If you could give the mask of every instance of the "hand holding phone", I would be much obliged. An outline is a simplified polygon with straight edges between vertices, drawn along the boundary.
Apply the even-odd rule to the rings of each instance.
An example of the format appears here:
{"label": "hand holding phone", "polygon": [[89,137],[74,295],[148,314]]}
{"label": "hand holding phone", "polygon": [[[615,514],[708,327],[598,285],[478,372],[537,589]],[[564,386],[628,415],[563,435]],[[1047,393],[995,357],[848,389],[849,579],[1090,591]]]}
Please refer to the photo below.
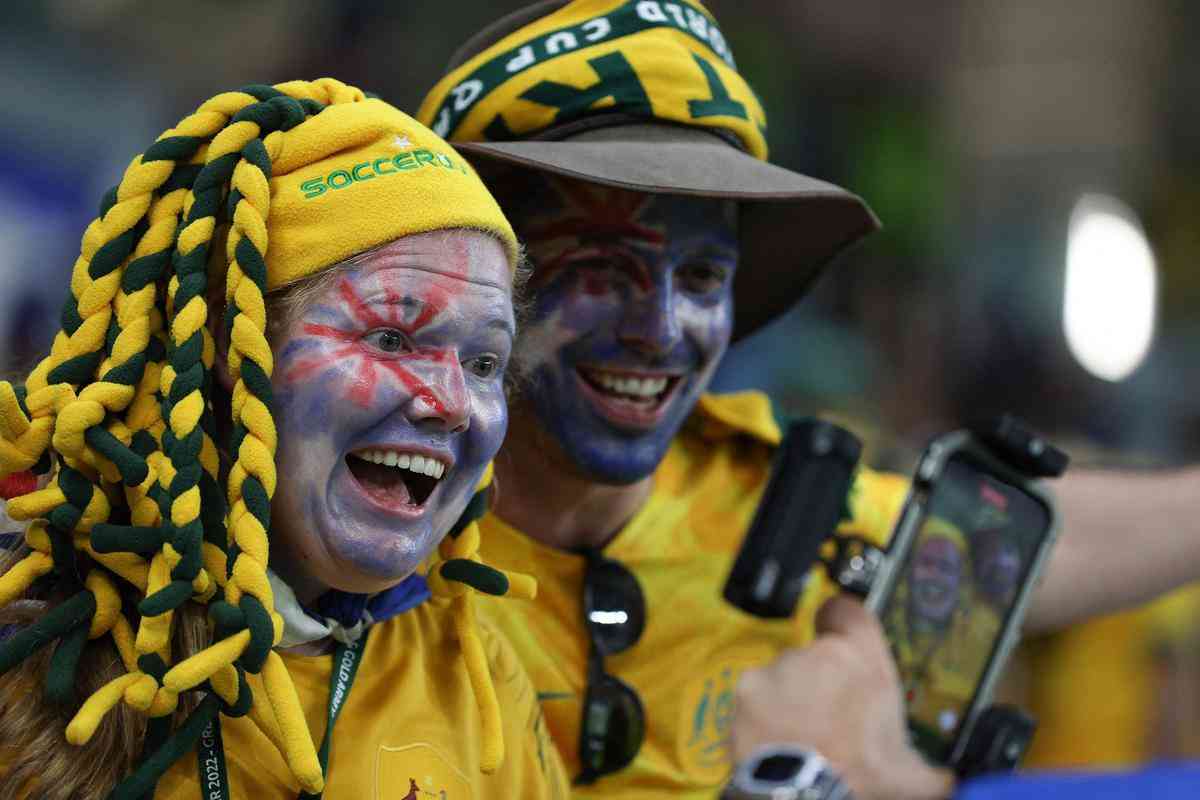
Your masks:
{"label": "hand holding phone", "polygon": [[[854,597],[839,593],[825,602],[815,618],[815,639],[807,646],[786,651],[772,663],[743,672],[738,685],[731,731],[733,759],[744,767],[753,763],[753,755],[784,743],[823,757],[839,781],[852,790],[854,798],[910,798],[914,800],[937,800],[951,796],[953,777],[947,770],[931,766],[910,746],[895,668],[880,622]],[[819,792],[790,794],[777,787],[779,797],[827,797]],[[763,791],[728,794],[729,798],[777,796]]]}
{"label": "hand holding phone", "polygon": [[1016,709],[990,705],[993,688],[1014,645],[1033,587],[1055,539],[1056,520],[1052,499],[1036,478],[1055,477],[1065,470],[1068,457],[1008,415],[987,426],[948,434],[934,441],[923,456],[886,554],[867,541],[834,534],[851,485],[861,446],[851,433],[816,419],[792,424],[778,455],[771,480],[724,589],[725,599],[749,613],[768,618],[791,617],[811,567],[820,561],[821,546],[832,539],[834,556],[824,564],[832,579],[846,591],[866,597],[866,606],[880,617],[903,684],[909,725],[916,746],[935,764],[952,765],[963,775],[1014,767],[1031,738],[1034,722]]}
{"label": "hand holding phone", "polygon": [[995,684],[1019,636],[1020,626],[1033,588],[1054,542],[1057,526],[1053,504],[1047,492],[1023,469],[1036,470],[1038,462],[1010,456],[995,443],[1006,441],[1026,457],[1030,448],[1045,456],[1041,470],[1058,473],[1065,467],[1065,456],[1008,419],[1007,439],[993,440],[963,430],[938,438],[923,455],[885,560],[866,602],[880,616],[901,676],[910,727],[916,746],[934,763],[957,764],[962,761],[974,730],[988,709]]}

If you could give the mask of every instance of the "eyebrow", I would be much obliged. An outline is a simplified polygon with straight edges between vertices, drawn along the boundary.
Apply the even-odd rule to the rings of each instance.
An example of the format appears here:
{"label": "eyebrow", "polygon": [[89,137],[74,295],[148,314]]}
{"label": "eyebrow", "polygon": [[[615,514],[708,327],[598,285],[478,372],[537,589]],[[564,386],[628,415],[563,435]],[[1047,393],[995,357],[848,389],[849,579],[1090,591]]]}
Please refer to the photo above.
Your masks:
{"label": "eyebrow", "polygon": [[426,301],[408,294],[400,294],[389,288],[371,293],[362,303],[367,304],[376,304],[409,307],[423,307],[430,304]]}
{"label": "eyebrow", "polygon": [[732,260],[739,260],[739,249],[735,247],[731,247],[710,242],[699,243],[699,245],[690,257],[695,258],[712,258]]}
{"label": "eyebrow", "polygon": [[496,329],[508,333],[511,337],[515,337],[516,332],[513,324],[508,318],[494,317],[486,323],[484,327],[489,330]]}
{"label": "eyebrow", "polygon": [[[381,290],[369,295],[361,304],[366,305],[378,304],[410,308],[416,308],[419,314],[428,308],[438,312],[443,311],[444,307],[421,298],[406,294],[399,294],[392,290]],[[515,337],[515,327],[509,319],[501,317],[493,317],[485,323],[484,328],[489,329],[500,329]]]}

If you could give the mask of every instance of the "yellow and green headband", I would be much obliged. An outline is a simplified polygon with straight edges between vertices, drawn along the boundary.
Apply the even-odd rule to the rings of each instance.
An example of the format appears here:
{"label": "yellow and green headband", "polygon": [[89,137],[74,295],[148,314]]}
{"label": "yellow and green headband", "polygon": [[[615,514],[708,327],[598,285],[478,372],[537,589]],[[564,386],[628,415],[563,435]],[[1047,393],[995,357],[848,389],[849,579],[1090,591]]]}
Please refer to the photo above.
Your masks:
{"label": "yellow and green headband", "polygon": [[698,1],[578,0],[504,37],[445,76],[429,93],[418,112],[417,118],[450,141],[501,141],[526,138],[543,130],[602,112],[713,129],[734,135],[748,153],[765,161],[767,154],[765,113],[753,91],[737,71],[733,56],[713,17]]}

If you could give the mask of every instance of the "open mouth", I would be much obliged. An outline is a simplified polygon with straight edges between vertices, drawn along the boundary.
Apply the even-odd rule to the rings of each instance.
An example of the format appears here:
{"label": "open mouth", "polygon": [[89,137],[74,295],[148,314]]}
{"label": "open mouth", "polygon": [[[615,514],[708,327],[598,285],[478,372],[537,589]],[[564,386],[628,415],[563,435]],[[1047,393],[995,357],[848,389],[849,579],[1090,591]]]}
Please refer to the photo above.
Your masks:
{"label": "open mouth", "polygon": [[683,380],[680,375],[635,373],[599,369],[590,367],[579,367],[576,371],[598,410],[605,416],[618,423],[640,427],[651,427],[659,421],[663,410]]}
{"label": "open mouth", "polygon": [[407,451],[388,449],[364,449],[347,454],[346,460],[350,473],[364,492],[379,504],[390,509],[413,512],[421,510],[446,474],[448,467],[446,463],[432,456]]}

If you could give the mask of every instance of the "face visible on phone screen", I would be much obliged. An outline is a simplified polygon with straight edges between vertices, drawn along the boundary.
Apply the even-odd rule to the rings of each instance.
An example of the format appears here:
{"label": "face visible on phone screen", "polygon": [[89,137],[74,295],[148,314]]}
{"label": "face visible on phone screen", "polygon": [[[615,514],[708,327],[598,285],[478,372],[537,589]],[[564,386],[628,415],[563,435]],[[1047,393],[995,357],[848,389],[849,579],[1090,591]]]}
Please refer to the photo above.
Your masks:
{"label": "face visible on phone screen", "polygon": [[882,615],[904,685],[910,720],[919,748],[935,759],[944,760],[966,715],[1049,526],[1049,512],[1037,499],[983,471],[967,454],[959,453],[950,458],[930,497],[927,512],[899,574],[895,588]]}

